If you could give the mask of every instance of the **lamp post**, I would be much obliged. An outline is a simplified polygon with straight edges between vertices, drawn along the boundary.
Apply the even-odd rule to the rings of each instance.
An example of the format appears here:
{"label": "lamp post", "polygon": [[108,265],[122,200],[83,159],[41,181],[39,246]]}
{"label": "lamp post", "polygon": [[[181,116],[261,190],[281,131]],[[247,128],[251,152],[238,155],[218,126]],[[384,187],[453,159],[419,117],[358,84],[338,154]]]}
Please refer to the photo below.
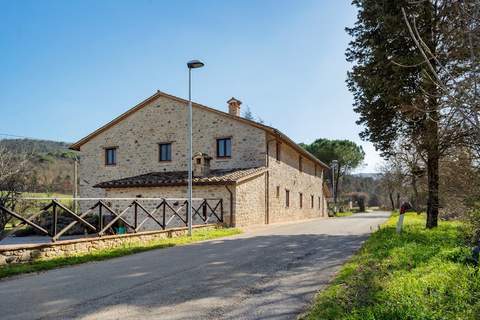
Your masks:
{"label": "lamp post", "polygon": [[336,203],[337,205],[336,193],[335,178],[335,174],[336,168],[338,165],[338,160],[333,160],[331,165],[332,167],[332,186],[334,202],[334,210],[335,214],[337,212],[337,208]]}
{"label": "lamp post", "polygon": [[187,131],[188,143],[188,150],[187,154],[188,160],[188,193],[188,205],[187,209],[188,229],[188,235],[191,236],[192,234],[192,159],[193,155],[192,148],[192,112],[191,89],[191,73],[192,69],[204,67],[204,63],[198,60],[192,60],[186,63],[189,70],[189,92],[188,115],[188,127]]}

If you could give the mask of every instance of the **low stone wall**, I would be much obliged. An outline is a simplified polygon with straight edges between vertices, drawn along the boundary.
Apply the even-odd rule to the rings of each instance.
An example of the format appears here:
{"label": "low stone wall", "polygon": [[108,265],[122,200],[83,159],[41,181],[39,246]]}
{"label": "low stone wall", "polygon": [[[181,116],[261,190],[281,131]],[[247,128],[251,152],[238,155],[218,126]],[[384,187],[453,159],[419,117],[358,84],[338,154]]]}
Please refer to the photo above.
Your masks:
{"label": "low stone wall", "polygon": [[[89,253],[104,249],[113,249],[129,243],[142,244],[146,244],[152,240],[169,238],[181,236],[187,234],[188,228],[183,227],[157,231],[149,231],[137,233],[86,238],[63,240],[52,243],[32,244],[10,245],[0,246],[0,266],[5,265],[32,262],[36,260],[70,256],[80,254]],[[213,229],[217,224],[208,224],[204,225],[193,226],[194,229],[203,228]]]}

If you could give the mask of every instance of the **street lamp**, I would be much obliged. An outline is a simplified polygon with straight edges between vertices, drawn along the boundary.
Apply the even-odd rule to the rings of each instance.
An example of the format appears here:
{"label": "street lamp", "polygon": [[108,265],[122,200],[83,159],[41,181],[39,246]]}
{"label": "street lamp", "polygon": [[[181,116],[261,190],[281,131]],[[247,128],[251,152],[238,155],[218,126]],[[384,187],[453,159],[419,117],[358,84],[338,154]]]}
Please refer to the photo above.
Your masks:
{"label": "street lamp", "polygon": [[191,70],[197,68],[201,68],[205,64],[198,60],[192,60],[186,63],[189,70],[189,92],[188,115],[188,127],[187,131],[188,143],[188,150],[187,154],[188,158],[188,205],[187,209],[188,229],[188,235],[191,236],[192,234],[192,156],[193,158],[192,149],[192,112],[191,89]]}
{"label": "street lamp", "polygon": [[338,165],[338,160],[332,160],[331,166],[332,168],[332,186],[334,202],[334,210],[335,214],[337,210],[336,204],[337,204],[336,194],[335,181],[335,174],[336,168]]}

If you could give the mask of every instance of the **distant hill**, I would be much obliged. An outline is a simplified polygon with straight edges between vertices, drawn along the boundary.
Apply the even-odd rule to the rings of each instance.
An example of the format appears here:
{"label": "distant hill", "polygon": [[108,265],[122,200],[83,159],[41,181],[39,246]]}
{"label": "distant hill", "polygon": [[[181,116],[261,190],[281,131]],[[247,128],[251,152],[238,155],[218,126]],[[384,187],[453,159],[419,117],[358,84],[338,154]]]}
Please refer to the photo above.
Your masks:
{"label": "distant hill", "polygon": [[77,155],[76,152],[68,149],[69,143],[63,142],[45,140],[25,139],[2,139],[0,142],[0,147],[12,152],[20,154],[29,154],[32,167],[32,173],[30,177],[31,183],[28,191],[34,192],[54,193],[52,192],[68,194],[72,193],[73,187],[73,176],[74,160]]}
{"label": "distant hill", "polygon": [[354,173],[353,176],[355,176],[363,178],[369,178],[378,179],[382,176],[381,175],[380,173]]}
{"label": "distant hill", "polygon": [[46,157],[57,158],[69,158],[74,159],[76,155],[74,151],[68,149],[70,144],[65,142],[52,141],[46,140],[22,139],[2,139],[0,142],[0,148],[3,147],[13,152],[18,153],[27,153],[42,158]]}

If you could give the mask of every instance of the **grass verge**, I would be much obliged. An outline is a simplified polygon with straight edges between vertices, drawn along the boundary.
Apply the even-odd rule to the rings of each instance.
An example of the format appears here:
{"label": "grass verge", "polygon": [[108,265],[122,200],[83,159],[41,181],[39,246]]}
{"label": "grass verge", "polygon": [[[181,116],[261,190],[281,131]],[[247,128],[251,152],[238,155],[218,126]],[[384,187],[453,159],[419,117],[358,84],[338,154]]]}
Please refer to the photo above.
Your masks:
{"label": "grass verge", "polygon": [[349,211],[345,212],[337,212],[335,216],[336,217],[345,217],[352,216],[353,214],[353,212]]}
{"label": "grass verge", "polygon": [[372,234],[359,252],[344,266],[328,288],[318,294],[311,309],[303,318],[308,319],[346,319],[350,320],[401,319],[417,320],[436,319],[478,319],[480,312],[480,274],[468,263],[471,253],[464,240],[463,224],[459,222],[441,222],[437,229],[425,230],[425,216],[411,213],[405,217],[404,232],[400,235],[395,234],[395,226],[398,216],[392,216],[380,230]]}
{"label": "grass verge", "polygon": [[56,258],[40,260],[30,263],[11,265],[0,267],[0,278],[26,273],[42,271],[53,269],[66,266],[80,264],[93,261],[99,261],[151,250],[189,244],[191,243],[233,235],[241,233],[240,229],[232,228],[216,228],[214,229],[201,229],[193,230],[192,237],[184,236],[172,238],[154,240],[146,244],[137,243],[133,242],[113,249],[98,250],[90,253],[74,255]]}

